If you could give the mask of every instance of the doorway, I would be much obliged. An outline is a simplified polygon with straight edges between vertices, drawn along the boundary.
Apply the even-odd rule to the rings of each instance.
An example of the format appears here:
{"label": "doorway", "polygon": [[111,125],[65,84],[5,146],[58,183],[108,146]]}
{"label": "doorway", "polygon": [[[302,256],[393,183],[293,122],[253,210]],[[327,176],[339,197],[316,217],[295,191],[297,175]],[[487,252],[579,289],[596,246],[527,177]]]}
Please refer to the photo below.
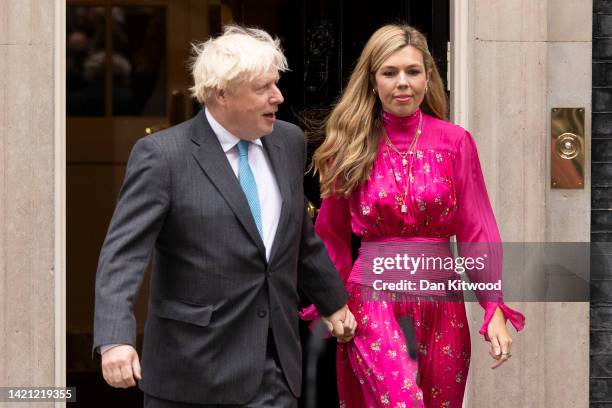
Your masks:
{"label": "doorway", "polygon": [[[136,140],[149,133],[185,120],[193,114],[193,105],[187,95],[191,80],[186,66],[191,42],[205,40],[211,28],[219,27],[220,3],[191,0],[132,0],[110,1],[68,0],[66,11],[66,156],[66,189],[67,205],[66,242],[67,254],[66,277],[66,360],[67,384],[79,388],[78,406],[112,406],[119,400],[122,406],[142,406],[142,397],[138,390],[115,390],[106,385],[101,375],[99,360],[91,360],[91,350],[93,329],[94,287],[98,255],[108,227],[123,178],[129,153]],[[135,305],[140,340],[143,331],[148,289],[146,283]]]}
{"label": "doorway", "polygon": [[[281,39],[291,70],[282,76],[279,86],[286,98],[278,113],[278,117],[295,123],[305,114],[325,114],[338,97],[364,44],[376,28],[389,22],[405,22],[415,26],[425,33],[443,79],[448,84],[449,1],[422,2],[403,0],[380,0],[373,4],[369,1],[321,0],[68,0],[66,12],[67,118],[67,269],[66,273],[67,385],[78,387],[80,406],[142,406],[142,396],[138,390],[117,390],[106,386],[100,372],[99,361],[91,359],[95,271],[99,253],[116,201],[131,147],[139,137],[192,117],[200,108],[187,96],[191,80],[186,63],[190,53],[190,44],[220,32],[223,24],[233,21],[262,28]],[[331,407],[338,405],[335,387],[335,342],[326,342],[321,358],[315,384],[305,383],[304,394],[316,398],[316,402],[301,400],[302,406]],[[146,282],[135,307],[139,340],[142,335],[146,313],[147,286]],[[317,180],[307,175],[305,183],[307,197],[316,205],[320,204]],[[304,345],[310,335],[304,325]],[[311,357],[305,347],[305,362]],[[314,142],[310,146],[311,152],[318,145]]]}

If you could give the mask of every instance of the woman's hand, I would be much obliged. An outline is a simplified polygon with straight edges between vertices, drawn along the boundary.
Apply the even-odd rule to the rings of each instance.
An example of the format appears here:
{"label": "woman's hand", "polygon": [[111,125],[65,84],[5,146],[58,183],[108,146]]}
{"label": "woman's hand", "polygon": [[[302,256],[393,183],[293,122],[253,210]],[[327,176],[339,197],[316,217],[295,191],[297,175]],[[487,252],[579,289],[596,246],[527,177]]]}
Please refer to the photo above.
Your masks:
{"label": "woman's hand", "polygon": [[357,325],[356,319],[346,304],[341,308],[330,316],[322,317],[322,320],[330,333],[341,343],[345,343],[350,341],[354,338]]}
{"label": "woman's hand", "polygon": [[508,360],[511,356],[512,339],[506,325],[506,320],[501,310],[498,306],[488,326],[487,333],[490,339],[491,347],[489,353],[495,361],[490,368],[494,369],[498,367]]}

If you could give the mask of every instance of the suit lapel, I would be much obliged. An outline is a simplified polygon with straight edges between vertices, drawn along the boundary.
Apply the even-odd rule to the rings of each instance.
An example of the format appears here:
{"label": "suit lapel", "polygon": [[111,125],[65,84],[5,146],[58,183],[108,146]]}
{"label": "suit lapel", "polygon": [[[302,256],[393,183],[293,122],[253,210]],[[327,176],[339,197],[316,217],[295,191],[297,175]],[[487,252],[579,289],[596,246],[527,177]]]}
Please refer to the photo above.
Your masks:
{"label": "suit lapel", "polygon": [[203,108],[194,119],[191,137],[196,146],[193,152],[193,156],[201,168],[218,190],[243,226],[262,254],[265,260],[266,251],[245,196],[218,139],[207,121]]}
{"label": "suit lapel", "polygon": [[289,182],[288,167],[285,162],[286,158],[285,148],[279,136],[268,135],[262,138],[262,142],[270,160],[279,188],[282,200],[281,213],[270,253],[270,261],[273,259],[280,246],[283,233],[288,217],[290,207],[291,193]]}

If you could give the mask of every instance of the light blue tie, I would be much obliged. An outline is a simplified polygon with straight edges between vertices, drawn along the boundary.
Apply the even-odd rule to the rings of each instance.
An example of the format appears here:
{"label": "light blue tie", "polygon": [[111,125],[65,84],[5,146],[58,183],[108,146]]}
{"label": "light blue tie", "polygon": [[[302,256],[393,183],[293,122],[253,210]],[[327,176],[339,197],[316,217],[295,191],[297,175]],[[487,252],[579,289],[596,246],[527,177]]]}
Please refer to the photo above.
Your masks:
{"label": "light blue tie", "polygon": [[260,236],[263,238],[261,215],[260,204],[256,182],[253,174],[248,162],[248,150],[250,142],[243,140],[238,143],[238,150],[240,155],[238,176],[240,185],[246,197]]}

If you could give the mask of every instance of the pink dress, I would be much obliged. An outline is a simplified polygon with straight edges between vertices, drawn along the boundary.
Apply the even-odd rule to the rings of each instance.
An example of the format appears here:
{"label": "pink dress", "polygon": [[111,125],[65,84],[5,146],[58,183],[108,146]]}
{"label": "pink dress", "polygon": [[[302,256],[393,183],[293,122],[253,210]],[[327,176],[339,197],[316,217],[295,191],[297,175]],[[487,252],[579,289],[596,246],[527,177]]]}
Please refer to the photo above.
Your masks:
{"label": "pink dress", "polygon": [[[468,132],[456,125],[422,114],[422,132],[411,160],[413,180],[408,182],[407,166],[402,156],[386,144],[386,139],[381,135],[380,148],[369,180],[361,185],[348,199],[331,197],[324,199],[315,226],[350,293],[349,305],[359,324],[356,336],[352,342],[338,345],[337,360],[338,388],[341,407],[461,407],[470,360],[470,336],[463,302],[380,297],[359,282],[359,257],[354,265],[351,255],[351,232],[367,242],[415,241],[444,242],[455,234],[458,243],[499,243],[500,236],[487,193],[474,141]],[[417,127],[421,111],[401,119],[385,112],[383,116],[384,127],[393,145],[402,153],[408,151]],[[479,331],[486,338],[487,327],[498,306],[518,331],[524,326],[524,316],[508,307],[501,301],[491,301],[476,294],[485,311],[483,323]],[[417,351],[417,362],[408,356],[406,341],[398,323],[403,316],[409,316],[414,323]],[[318,318],[315,308],[311,307],[302,311],[302,319],[311,320]]]}

